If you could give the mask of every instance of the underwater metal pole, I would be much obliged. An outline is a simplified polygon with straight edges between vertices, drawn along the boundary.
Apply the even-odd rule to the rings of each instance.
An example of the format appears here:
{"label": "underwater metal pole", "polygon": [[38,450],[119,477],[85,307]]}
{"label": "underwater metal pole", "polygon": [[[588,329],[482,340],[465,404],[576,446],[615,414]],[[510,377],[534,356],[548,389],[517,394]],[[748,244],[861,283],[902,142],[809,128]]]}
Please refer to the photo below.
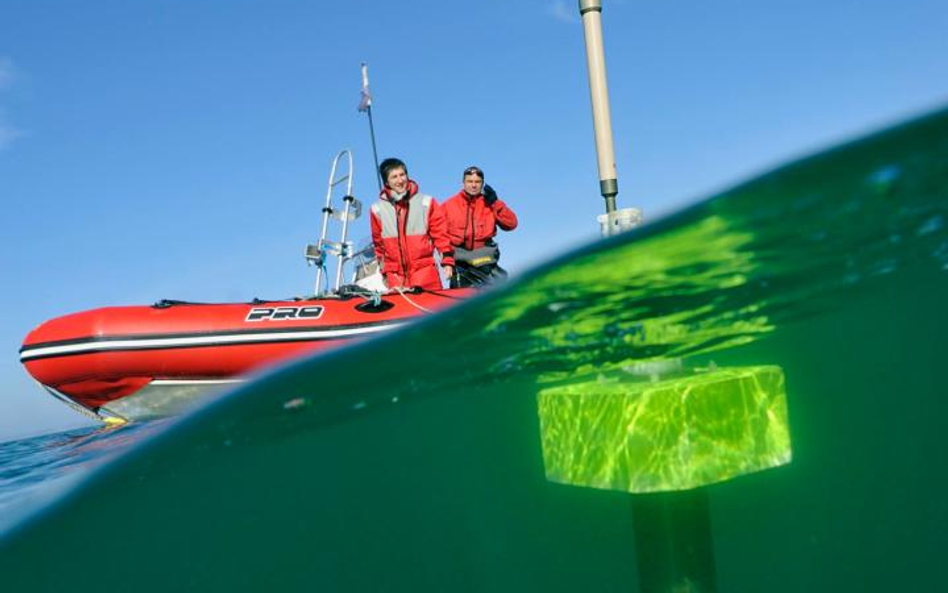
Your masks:
{"label": "underwater metal pole", "polygon": [[706,488],[700,487],[692,490],[632,495],[632,516],[635,553],[641,593],[675,593],[681,591],[692,593],[714,593],[718,590],[708,495]]}
{"label": "underwater metal pole", "polygon": [[367,112],[369,124],[374,159],[375,161],[375,175],[377,179],[379,191],[381,192],[382,186],[381,174],[379,170],[379,163],[372,114],[372,98],[369,89],[367,63],[363,62],[361,64],[362,80],[361,99],[358,110]]}
{"label": "underwater metal pole", "polygon": [[601,18],[602,5],[601,0],[579,0],[579,11],[583,21],[594,126],[601,194],[605,200],[606,214],[616,212],[616,196],[618,192],[617,178],[605,66]]}

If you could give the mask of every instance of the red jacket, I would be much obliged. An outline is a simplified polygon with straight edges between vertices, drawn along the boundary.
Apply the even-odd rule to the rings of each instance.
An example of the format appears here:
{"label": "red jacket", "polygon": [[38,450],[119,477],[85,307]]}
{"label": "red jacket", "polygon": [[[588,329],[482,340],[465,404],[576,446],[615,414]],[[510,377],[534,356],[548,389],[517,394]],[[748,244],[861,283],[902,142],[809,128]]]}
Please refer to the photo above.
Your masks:
{"label": "red jacket", "polygon": [[418,287],[430,290],[442,290],[441,277],[436,265],[433,252],[436,247],[442,255],[442,264],[453,265],[453,248],[448,239],[442,207],[430,196],[419,193],[417,183],[409,180],[408,193],[401,200],[395,201],[388,187],[382,190],[379,201],[371,207],[371,230],[376,256],[389,287]]}
{"label": "red jacket", "polygon": [[489,207],[485,205],[482,194],[470,198],[463,190],[447,200],[442,207],[447,220],[447,232],[452,246],[462,247],[471,250],[483,247],[487,241],[495,236],[497,226],[506,231],[514,230],[518,223],[516,215],[502,200],[498,199]]}

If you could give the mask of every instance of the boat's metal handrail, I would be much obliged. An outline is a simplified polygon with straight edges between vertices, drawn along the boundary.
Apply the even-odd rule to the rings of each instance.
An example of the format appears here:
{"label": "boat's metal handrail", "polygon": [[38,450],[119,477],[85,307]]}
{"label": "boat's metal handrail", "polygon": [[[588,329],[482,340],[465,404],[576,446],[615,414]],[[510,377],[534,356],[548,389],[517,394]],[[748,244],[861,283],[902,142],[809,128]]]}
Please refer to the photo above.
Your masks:
{"label": "boat's metal handrail", "polygon": [[[361,216],[362,204],[352,193],[353,175],[353,160],[351,151],[345,148],[334,157],[329,177],[322,219],[320,237],[317,244],[307,246],[305,255],[308,261],[318,267],[314,293],[317,297],[326,293],[321,288],[324,272],[329,273],[326,269],[327,257],[331,255],[337,256],[337,266],[333,291],[338,291],[341,285],[343,266],[352,255],[352,246],[348,240],[349,222]],[[343,223],[339,242],[328,238],[329,223],[330,217]],[[346,184],[343,199],[344,205],[341,211],[333,207],[333,190],[342,183]],[[344,163],[347,171],[337,177],[340,162]]]}

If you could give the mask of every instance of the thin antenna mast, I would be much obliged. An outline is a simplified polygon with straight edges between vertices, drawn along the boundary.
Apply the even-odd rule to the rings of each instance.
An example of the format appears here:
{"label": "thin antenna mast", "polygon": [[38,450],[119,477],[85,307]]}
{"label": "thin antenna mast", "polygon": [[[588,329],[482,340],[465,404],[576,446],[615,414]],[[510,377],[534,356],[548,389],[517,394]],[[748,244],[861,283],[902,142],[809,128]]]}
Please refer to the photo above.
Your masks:
{"label": "thin antenna mast", "polygon": [[375,161],[375,175],[377,179],[379,190],[381,193],[382,186],[382,182],[379,170],[379,163],[372,114],[372,97],[369,89],[368,72],[367,63],[363,62],[361,66],[362,79],[361,100],[358,109],[361,112],[366,112],[368,117],[374,159]]}

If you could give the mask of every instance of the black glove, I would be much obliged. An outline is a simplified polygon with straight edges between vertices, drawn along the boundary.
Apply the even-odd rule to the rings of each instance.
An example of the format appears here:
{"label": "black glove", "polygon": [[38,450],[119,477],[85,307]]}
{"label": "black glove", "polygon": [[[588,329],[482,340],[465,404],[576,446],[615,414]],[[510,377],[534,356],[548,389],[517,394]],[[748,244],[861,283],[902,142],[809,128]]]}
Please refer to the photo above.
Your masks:
{"label": "black glove", "polygon": [[486,206],[491,207],[498,197],[494,189],[490,185],[485,185],[483,189],[484,202]]}

